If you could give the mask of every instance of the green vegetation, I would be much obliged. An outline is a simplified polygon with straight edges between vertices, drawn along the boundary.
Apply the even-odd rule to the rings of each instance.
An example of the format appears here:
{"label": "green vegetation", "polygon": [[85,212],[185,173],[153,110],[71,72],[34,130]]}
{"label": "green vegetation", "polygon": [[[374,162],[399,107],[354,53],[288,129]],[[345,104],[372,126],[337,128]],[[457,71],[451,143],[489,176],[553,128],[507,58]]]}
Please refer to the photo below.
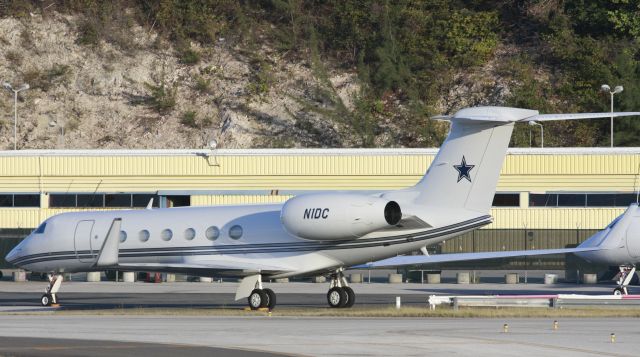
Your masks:
{"label": "green vegetation", "polygon": [[23,82],[30,84],[31,88],[36,88],[46,92],[50,90],[50,89],[59,85],[65,85],[68,81],[71,68],[66,65],[55,64],[51,67],[46,69],[32,69],[28,70],[23,73]]}
{"label": "green vegetation", "polygon": [[150,91],[149,97],[145,99],[145,104],[160,114],[165,114],[172,111],[176,104],[176,88],[167,86],[164,81],[159,84],[155,84],[145,83],[145,87]]}
{"label": "green vegetation", "polygon": [[[251,61],[251,79],[246,91],[258,98],[268,93],[273,82],[273,65],[259,54],[265,46],[287,60],[308,64],[320,80],[329,67],[357,73],[361,88],[354,110],[347,111],[326,83],[317,90],[329,99],[321,109],[329,119],[347,123],[362,146],[374,146],[384,123],[389,121],[404,132],[389,143],[410,146],[436,146],[442,139],[442,126],[427,119],[441,110],[442,100],[460,77],[490,63],[509,83],[509,95],[495,103],[538,109],[543,112],[608,111],[609,97],[599,91],[601,84],[624,85],[624,92],[616,96],[616,110],[640,110],[640,0],[579,0],[575,1],[435,0],[338,0],[316,1],[290,0],[239,1],[231,0],[114,0],[64,0],[56,3],[56,11],[85,14],[87,19],[79,27],[78,43],[92,47],[104,40],[125,49],[134,49],[129,32],[134,21],[148,30],[158,31],[178,48],[182,64],[198,64],[201,55],[184,44],[197,43],[205,50],[223,41]],[[599,120],[551,123],[545,126],[545,146],[609,145],[609,120]],[[640,120],[616,119],[616,145],[640,145]],[[27,16],[31,9],[46,6],[40,0],[10,2],[10,13],[17,17]],[[511,145],[529,146],[529,126],[517,126]],[[160,98],[171,98],[163,86],[151,90]],[[170,108],[170,99],[157,109]]]}
{"label": "green vegetation", "polygon": [[197,115],[195,111],[188,111],[184,112],[181,118],[180,123],[185,126],[192,128],[196,128],[198,127],[197,123],[196,118]]}
{"label": "green vegetation", "polygon": [[200,54],[195,50],[190,47],[185,47],[179,50],[179,56],[181,63],[189,65],[193,65],[197,64],[200,60]]}

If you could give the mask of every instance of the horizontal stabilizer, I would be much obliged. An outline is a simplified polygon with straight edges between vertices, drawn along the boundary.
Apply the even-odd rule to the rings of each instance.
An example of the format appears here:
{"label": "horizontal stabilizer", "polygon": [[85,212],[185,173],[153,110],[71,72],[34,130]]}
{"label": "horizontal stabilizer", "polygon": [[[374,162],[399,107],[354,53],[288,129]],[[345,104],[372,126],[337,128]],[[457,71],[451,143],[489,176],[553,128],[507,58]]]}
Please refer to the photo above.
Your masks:
{"label": "horizontal stabilizer", "polygon": [[361,265],[353,268],[373,268],[390,267],[411,265],[426,264],[442,263],[479,260],[495,259],[516,257],[541,255],[564,254],[601,250],[603,248],[595,247],[587,248],[573,248],[553,249],[535,250],[513,251],[490,252],[462,253],[443,254],[424,256],[426,255],[398,256],[382,260]]}
{"label": "horizontal stabilizer", "polygon": [[530,118],[525,119],[524,121],[547,121],[566,120],[585,119],[608,118],[615,117],[636,116],[640,116],[640,112],[608,112],[606,113],[583,113],[561,114],[540,114]]}
{"label": "horizontal stabilizer", "polygon": [[539,111],[518,108],[487,106],[475,107],[461,109],[453,115],[441,115],[430,117],[435,120],[447,120],[454,121],[458,120],[484,122],[501,122],[505,123],[514,122],[545,121],[571,120],[582,119],[589,119],[632,116],[640,116],[640,112],[624,112],[586,113],[552,114],[539,114]]}

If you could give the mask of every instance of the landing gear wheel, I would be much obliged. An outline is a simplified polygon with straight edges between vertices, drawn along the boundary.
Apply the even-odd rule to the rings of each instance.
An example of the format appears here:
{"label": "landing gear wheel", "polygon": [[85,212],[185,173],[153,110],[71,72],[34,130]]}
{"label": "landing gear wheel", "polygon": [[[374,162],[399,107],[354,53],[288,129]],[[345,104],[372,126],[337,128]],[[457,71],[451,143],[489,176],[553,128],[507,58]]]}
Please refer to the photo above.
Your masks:
{"label": "landing gear wheel", "polygon": [[343,287],[343,288],[346,293],[348,297],[346,304],[344,306],[345,308],[349,308],[353,306],[355,303],[355,298],[356,300],[355,294],[352,288],[348,287]]}
{"label": "landing gear wheel", "polygon": [[41,298],[41,302],[42,306],[51,306],[52,302],[52,296],[49,294],[43,294]]}
{"label": "landing gear wheel", "polygon": [[613,295],[618,295],[618,296],[622,295],[626,295],[627,293],[626,289],[622,287],[618,287],[613,290]]}
{"label": "landing gear wheel", "polygon": [[266,307],[269,301],[268,300],[269,298],[266,293],[262,290],[258,289],[254,289],[248,298],[248,303],[251,310],[256,310],[263,307]]}
{"label": "landing gear wheel", "polygon": [[328,303],[331,308],[339,308],[344,307],[348,300],[348,294],[343,288],[339,287],[333,287],[328,291],[327,295],[327,299]]}
{"label": "landing gear wheel", "polygon": [[267,303],[266,307],[270,310],[272,310],[275,308],[276,304],[276,295],[274,291],[268,288],[264,289],[263,288],[263,292],[267,295]]}

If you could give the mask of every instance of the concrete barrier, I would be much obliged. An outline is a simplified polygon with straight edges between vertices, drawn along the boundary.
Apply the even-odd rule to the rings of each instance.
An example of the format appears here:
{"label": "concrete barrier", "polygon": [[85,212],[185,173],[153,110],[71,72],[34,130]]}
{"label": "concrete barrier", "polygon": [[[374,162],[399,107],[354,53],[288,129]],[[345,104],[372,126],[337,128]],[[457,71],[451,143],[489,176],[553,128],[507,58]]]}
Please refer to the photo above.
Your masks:
{"label": "concrete barrier", "polygon": [[199,282],[204,283],[211,283],[213,282],[213,278],[211,277],[199,277],[198,280]]}
{"label": "concrete barrier", "polygon": [[362,274],[358,273],[353,273],[355,274],[351,274],[349,279],[351,283],[362,283]]}
{"label": "concrete barrier", "polygon": [[289,278],[279,278],[275,279],[275,282],[278,283],[289,283]]}
{"label": "concrete barrier", "polygon": [[13,274],[13,281],[16,282],[24,282],[27,280],[26,277],[26,272],[24,271],[14,271]]}
{"label": "concrete barrier", "polygon": [[326,282],[326,278],[323,276],[316,276],[312,278],[312,282],[317,283],[324,283]]}
{"label": "concrete barrier", "polygon": [[519,282],[519,275],[516,273],[509,273],[505,274],[505,283],[508,284],[518,284]]}
{"label": "concrete barrier", "polygon": [[430,284],[437,284],[441,283],[441,274],[439,273],[428,273],[427,276],[427,283]]}
{"label": "concrete barrier", "polygon": [[583,274],[583,283],[586,284],[597,284],[597,275],[595,274]]}
{"label": "concrete barrier", "polygon": [[135,282],[135,273],[133,272],[123,272],[122,275],[122,281],[126,283],[131,283]]}
{"label": "concrete barrier", "polygon": [[89,282],[100,282],[101,280],[101,272],[88,272],[86,277],[86,281]]}
{"label": "concrete barrier", "polygon": [[470,274],[467,272],[458,272],[456,275],[458,284],[469,284],[470,282]]}
{"label": "concrete barrier", "polygon": [[392,273],[388,275],[388,283],[395,284],[402,283],[402,274],[398,274]]}
{"label": "concrete barrier", "polygon": [[164,275],[164,281],[168,283],[172,283],[176,281],[176,277],[175,274],[167,273],[165,274]]}
{"label": "concrete barrier", "polygon": [[556,284],[557,282],[557,278],[558,278],[557,274],[545,274],[544,279],[544,283],[545,285],[549,285]]}

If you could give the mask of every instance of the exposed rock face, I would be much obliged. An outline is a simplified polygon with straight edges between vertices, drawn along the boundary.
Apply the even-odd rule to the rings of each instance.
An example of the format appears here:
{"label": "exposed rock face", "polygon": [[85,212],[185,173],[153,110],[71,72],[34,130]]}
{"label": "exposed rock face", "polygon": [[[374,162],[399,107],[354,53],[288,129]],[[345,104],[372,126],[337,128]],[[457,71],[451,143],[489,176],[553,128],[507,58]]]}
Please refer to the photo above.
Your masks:
{"label": "exposed rock face", "polygon": [[[32,88],[20,94],[18,106],[18,148],[202,148],[212,139],[216,139],[220,147],[233,148],[272,147],[349,147],[363,145],[362,139],[353,133],[354,122],[360,119],[346,114],[353,110],[360,87],[355,73],[330,69],[325,63],[325,75],[320,78],[309,63],[287,61],[265,46],[253,53],[230,47],[222,38],[214,48],[201,48],[191,43],[200,58],[195,64],[183,64],[176,48],[153,31],[139,26],[132,28],[124,46],[102,41],[96,46],[78,44],[78,17],[51,12],[46,14],[32,14],[28,19],[0,18],[0,81],[10,83],[16,87],[28,82]],[[507,85],[498,81],[482,82],[482,68],[480,74],[462,77],[445,97],[439,110],[448,111],[470,104],[499,103],[508,91]],[[391,118],[402,111],[402,104],[393,103],[390,118],[381,115],[371,144],[378,146],[399,146],[415,140],[415,134],[406,131],[403,122]],[[0,96],[0,149],[13,148],[13,97],[5,91]],[[492,91],[496,94],[487,100],[479,99]]]}

